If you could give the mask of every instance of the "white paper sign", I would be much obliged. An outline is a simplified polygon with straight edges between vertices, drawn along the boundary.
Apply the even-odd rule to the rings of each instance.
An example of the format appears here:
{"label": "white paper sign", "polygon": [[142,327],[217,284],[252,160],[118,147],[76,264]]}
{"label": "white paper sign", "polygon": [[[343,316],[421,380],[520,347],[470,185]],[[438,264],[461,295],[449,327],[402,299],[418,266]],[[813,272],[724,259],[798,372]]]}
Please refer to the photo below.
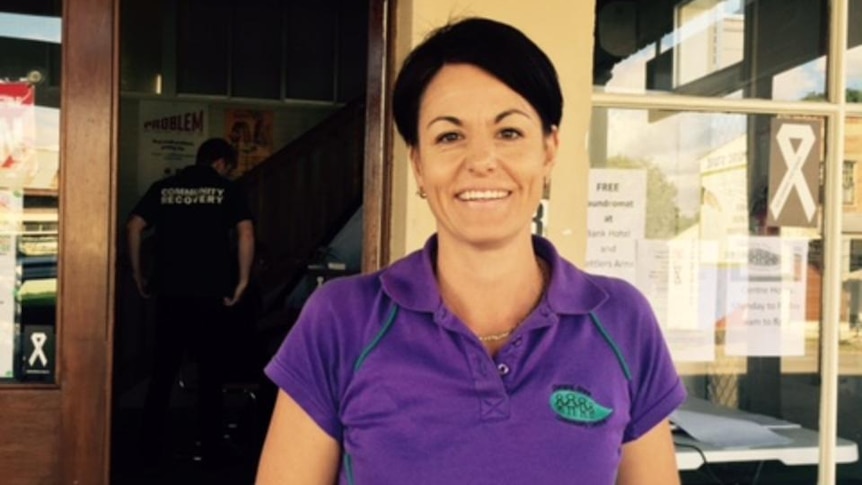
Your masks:
{"label": "white paper sign", "polygon": [[588,215],[587,216],[588,230],[587,251],[585,269],[591,272],[622,278],[636,285],[637,262],[636,257],[636,241],[644,238],[646,219],[646,203],[647,175],[646,170],[637,169],[591,169],[589,176]]}
{"label": "white paper sign", "polygon": [[138,189],[141,194],[155,181],[185,166],[194,164],[198,146],[208,138],[208,112],[206,104],[194,103],[141,100],[139,110],[139,131]]}
{"label": "white paper sign", "polygon": [[805,322],[808,249],[808,240],[775,237],[749,237],[748,242],[748,263],[727,271],[727,309],[726,354],[737,356],[803,356],[805,349],[804,329]]}
{"label": "white paper sign", "polygon": [[640,240],[637,245],[638,272],[636,285],[650,301],[675,361],[714,361],[715,355],[716,273],[712,265],[719,247],[713,242],[705,242],[693,239],[666,240]]}
{"label": "white paper sign", "polygon": [[18,284],[19,273],[16,269],[16,249],[17,234],[20,229],[21,217],[23,210],[23,195],[20,190],[0,189],[0,377],[5,378],[14,377],[14,359],[16,335],[16,310],[17,306],[16,295],[16,288]]}

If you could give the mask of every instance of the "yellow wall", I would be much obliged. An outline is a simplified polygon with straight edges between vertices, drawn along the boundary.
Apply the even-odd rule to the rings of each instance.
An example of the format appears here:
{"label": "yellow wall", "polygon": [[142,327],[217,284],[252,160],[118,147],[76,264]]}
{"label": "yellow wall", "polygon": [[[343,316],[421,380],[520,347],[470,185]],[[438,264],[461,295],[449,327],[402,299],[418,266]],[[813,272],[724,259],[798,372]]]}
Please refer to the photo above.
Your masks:
{"label": "yellow wall", "polygon": [[[561,254],[577,264],[583,261],[586,244],[586,184],[589,164],[586,143],[590,112],[593,36],[594,0],[537,0],[529,3],[515,0],[399,0],[396,29],[396,65],[400,63],[410,49],[421,41],[428,32],[454,18],[469,16],[483,16],[511,24],[520,29],[543,49],[555,64],[562,86],[565,105],[560,134],[560,148],[552,182],[548,215],[548,237],[554,242]],[[393,260],[421,247],[426,238],[435,231],[434,219],[425,201],[416,196],[416,186],[411,174],[406,149],[401,139],[396,137],[393,165],[392,218],[390,249]]]}

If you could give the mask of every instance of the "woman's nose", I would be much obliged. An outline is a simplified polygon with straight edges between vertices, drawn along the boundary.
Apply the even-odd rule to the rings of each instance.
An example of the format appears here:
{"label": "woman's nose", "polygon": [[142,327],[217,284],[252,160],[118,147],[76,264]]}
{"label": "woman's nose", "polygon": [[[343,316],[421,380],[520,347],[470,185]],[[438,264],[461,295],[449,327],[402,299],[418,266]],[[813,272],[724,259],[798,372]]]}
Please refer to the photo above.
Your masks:
{"label": "woman's nose", "polygon": [[466,162],[468,170],[475,173],[489,173],[494,171],[496,167],[496,158],[492,143],[475,140],[470,144],[466,159]]}

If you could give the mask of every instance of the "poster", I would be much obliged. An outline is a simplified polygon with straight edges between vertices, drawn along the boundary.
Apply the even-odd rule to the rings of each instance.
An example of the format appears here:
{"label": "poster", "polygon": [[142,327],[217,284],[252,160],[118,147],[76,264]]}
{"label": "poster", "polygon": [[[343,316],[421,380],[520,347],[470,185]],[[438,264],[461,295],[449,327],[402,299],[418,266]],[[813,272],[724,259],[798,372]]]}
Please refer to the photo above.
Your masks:
{"label": "poster", "polygon": [[233,176],[237,177],[250,170],[273,154],[273,112],[268,110],[234,109],[226,109],[225,114],[225,137],[234,147],[237,151],[238,157],[238,164]]}
{"label": "poster", "polygon": [[138,191],[142,195],[153,182],[186,166],[194,164],[197,150],[200,144],[208,138],[208,113],[206,104],[194,103],[141,100],[139,107]]}
{"label": "poster", "polygon": [[35,92],[32,86],[26,83],[0,83],[0,186],[10,188],[23,188],[34,178],[38,171],[38,162],[36,154],[36,134],[34,100]]}
{"label": "poster", "polygon": [[621,278],[635,285],[636,281],[636,241],[644,238],[645,233],[646,215],[647,170],[625,169],[591,169],[589,175],[587,220],[588,226],[587,253],[585,267],[587,271]]}
{"label": "poster", "polygon": [[14,378],[17,331],[17,288],[19,284],[19,273],[17,269],[17,242],[23,211],[23,188],[31,186],[39,171],[39,166],[36,149],[35,93],[33,87],[25,83],[0,83],[0,378]]}
{"label": "poster", "polygon": [[771,135],[769,169],[769,205],[767,226],[786,226],[815,227],[819,224],[817,219],[822,151],[822,119],[813,120],[773,118],[771,122]]}
{"label": "poster", "polygon": [[748,264],[730,268],[726,273],[726,327],[725,354],[737,356],[803,356],[805,348],[805,327],[808,250],[808,240],[776,237],[749,237],[748,242]]}

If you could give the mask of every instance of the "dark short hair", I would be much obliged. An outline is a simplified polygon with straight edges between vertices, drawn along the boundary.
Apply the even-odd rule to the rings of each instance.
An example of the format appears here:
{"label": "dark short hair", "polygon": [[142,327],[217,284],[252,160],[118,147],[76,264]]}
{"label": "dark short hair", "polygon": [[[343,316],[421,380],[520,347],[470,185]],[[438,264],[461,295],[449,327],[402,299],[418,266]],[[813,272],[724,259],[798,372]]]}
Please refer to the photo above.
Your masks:
{"label": "dark short hair", "polygon": [[507,24],[483,18],[472,17],[448,24],[435,30],[418,46],[406,58],[395,82],[393,93],[393,112],[397,129],[408,145],[415,146],[418,141],[418,117],[422,97],[427,87],[436,74],[447,64],[471,64],[489,73],[527,100],[540,116],[544,132],[548,135],[554,126],[558,126],[562,116],[563,99],[556,71],[548,56],[533,42],[519,30]]}
{"label": "dark short hair", "polygon": [[236,151],[230,143],[224,139],[220,138],[210,138],[202,143],[198,149],[196,157],[196,164],[201,165],[210,165],[220,159],[224,159],[225,163],[230,167],[236,167],[237,163],[237,155]]}

